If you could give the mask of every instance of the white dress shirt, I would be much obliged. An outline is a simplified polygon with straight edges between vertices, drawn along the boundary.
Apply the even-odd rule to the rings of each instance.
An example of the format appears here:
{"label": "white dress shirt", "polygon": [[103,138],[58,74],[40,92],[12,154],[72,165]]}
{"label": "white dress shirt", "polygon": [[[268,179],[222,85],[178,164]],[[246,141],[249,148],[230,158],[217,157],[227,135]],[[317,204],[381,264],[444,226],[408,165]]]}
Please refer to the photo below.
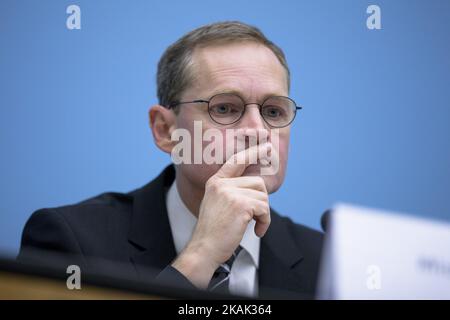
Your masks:
{"label": "white dress shirt", "polygon": [[[255,222],[253,219],[248,225],[240,244],[242,249],[236,258],[232,266],[229,281],[229,287],[230,293],[248,296],[257,296],[258,292],[258,282],[257,271],[259,263],[260,238],[257,237],[254,231]],[[166,202],[169,221],[177,254],[182,251],[189,241],[193,232],[198,219],[191,213],[182,200],[177,189],[175,180],[166,196]]]}

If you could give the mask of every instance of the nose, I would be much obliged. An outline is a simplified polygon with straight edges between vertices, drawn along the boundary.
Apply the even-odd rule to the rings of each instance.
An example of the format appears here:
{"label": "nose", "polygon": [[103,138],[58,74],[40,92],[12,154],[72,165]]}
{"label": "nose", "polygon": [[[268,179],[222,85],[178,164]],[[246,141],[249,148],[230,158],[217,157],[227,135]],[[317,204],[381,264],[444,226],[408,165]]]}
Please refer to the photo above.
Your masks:
{"label": "nose", "polygon": [[244,139],[244,144],[246,149],[252,144],[258,144],[266,142],[271,140],[270,135],[270,131],[268,126],[260,114],[259,105],[255,103],[246,105],[246,110],[239,123],[239,129],[244,129],[242,139]]}
{"label": "nose", "polygon": [[243,115],[239,125],[241,128],[256,129],[267,129],[267,125],[262,117],[260,113],[259,105],[255,103],[251,103],[253,104],[248,104],[246,105],[246,109],[244,115]]}

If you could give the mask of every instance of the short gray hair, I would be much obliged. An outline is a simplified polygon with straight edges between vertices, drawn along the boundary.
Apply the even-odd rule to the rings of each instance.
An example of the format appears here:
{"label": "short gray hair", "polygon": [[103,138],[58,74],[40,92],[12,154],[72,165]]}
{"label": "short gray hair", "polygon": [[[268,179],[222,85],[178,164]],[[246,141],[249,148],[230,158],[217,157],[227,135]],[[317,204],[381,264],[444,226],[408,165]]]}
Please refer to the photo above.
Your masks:
{"label": "short gray hair", "polygon": [[189,86],[193,78],[191,67],[192,67],[192,56],[193,52],[196,47],[235,42],[250,41],[264,45],[273,52],[286,71],[288,88],[290,87],[290,73],[284,53],[279,47],[265,37],[265,35],[256,27],[237,21],[226,21],[206,25],[193,30],[186,34],[168,47],[162,56],[158,64],[157,77],[157,93],[159,104],[166,107],[179,100],[181,95]]}

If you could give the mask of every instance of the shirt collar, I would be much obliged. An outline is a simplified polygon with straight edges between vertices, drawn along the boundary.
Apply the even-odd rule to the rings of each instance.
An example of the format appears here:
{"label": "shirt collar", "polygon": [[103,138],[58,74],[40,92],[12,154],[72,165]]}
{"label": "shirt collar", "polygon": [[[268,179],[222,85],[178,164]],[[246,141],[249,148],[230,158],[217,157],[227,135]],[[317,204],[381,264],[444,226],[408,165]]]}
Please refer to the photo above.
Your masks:
{"label": "shirt collar", "polygon": [[[175,180],[169,189],[166,196],[166,202],[169,221],[174,241],[175,248],[178,254],[182,251],[190,239],[194,230],[197,220],[197,218],[191,213],[182,200],[177,189],[176,180]],[[258,267],[259,265],[260,238],[256,236],[254,230],[255,222],[253,219],[248,225],[240,244],[251,257],[256,267]]]}

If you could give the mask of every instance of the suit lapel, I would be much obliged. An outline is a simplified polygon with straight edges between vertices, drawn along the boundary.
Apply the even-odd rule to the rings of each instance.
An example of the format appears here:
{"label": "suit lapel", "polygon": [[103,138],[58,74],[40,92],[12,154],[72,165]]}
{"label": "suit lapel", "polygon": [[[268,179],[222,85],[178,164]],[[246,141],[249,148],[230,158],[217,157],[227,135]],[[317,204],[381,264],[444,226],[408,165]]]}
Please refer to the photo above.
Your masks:
{"label": "suit lapel", "polygon": [[310,293],[307,285],[308,281],[305,281],[304,276],[298,270],[304,259],[299,247],[295,242],[287,225],[279,215],[271,208],[271,224],[266,234],[261,240],[260,262],[259,275],[259,284],[261,289],[274,289],[278,291],[301,292]]}
{"label": "suit lapel", "polygon": [[169,265],[176,256],[176,252],[167,213],[165,192],[173,182],[175,178],[175,172],[174,167],[170,165],[155,179],[145,186],[134,192],[133,210],[130,230],[128,237],[129,241],[137,248],[137,252],[131,255],[130,260],[134,265],[139,274],[150,271],[148,268],[157,273]]}

